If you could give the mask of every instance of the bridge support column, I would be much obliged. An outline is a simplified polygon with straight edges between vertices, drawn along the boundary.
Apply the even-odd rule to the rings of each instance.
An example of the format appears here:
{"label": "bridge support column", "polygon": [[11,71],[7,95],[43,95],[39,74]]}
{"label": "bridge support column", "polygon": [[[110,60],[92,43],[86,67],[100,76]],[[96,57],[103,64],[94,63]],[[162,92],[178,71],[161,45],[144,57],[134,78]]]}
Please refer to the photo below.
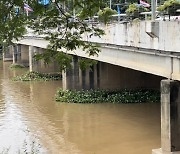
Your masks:
{"label": "bridge support column", "polygon": [[152,154],[180,154],[180,83],[179,81],[167,80],[162,80],[161,83],[161,149],[156,149],[152,150]]}
{"label": "bridge support column", "polygon": [[14,48],[13,53],[13,64],[16,64],[17,62],[17,55],[18,47],[19,46],[15,45],[12,47]]}
{"label": "bridge support column", "polygon": [[13,46],[10,46],[6,48],[3,53],[3,61],[12,61],[13,59]]}
{"label": "bridge support column", "polygon": [[59,68],[57,63],[56,62],[52,62],[49,64],[45,64],[45,61],[43,60],[38,60],[38,61],[33,58],[35,56],[33,55],[40,54],[41,54],[45,52],[45,49],[40,48],[33,46],[29,46],[29,65],[30,71],[34,71],[42,73],[56,73],[58,72],[59,74]]}
{"label": "bridge support column", "polygon": [[37,51],[37,48],[33,46],[29,46],[29,70],[30,72],[34,71],[34,62],[35,64],[33,57]]}
{"label": "bridge support column", "polygon": [[98,65],[92,66],[91,69],[81,70],[79,67],[78,62],[78,58],[77,56],[73,56],[72,67],[72,69],[64,71],[63,71],[62,75],[63,79],[63,88],[64,90],[69,89],[80,90],[97,89],[98,87],[98,78],[97,80],[98,68],[97,70]]}
{"label": "bridge support column", "polygon": [[13,46],[13,64],[22,64],[21,57],[21,45],[17,44]]}
{"label": "bridge support column", "polygon": [[19,44],[17,50],[18,50],[17,54],[18,53],[17,59],[17,63],[21,65],[28,66],[29,66],[29,46],[25,45],[20,45],[19,47]]}
{"label": "bridge support column", "polygon": [[80,89],[79,74],[78,58],[77,56],[73,56],[72,64],[72,68],[68,70],[62,72],[63,82],[63,88],[64,90],[69,89],[74,89],[78,90]]}
{"label": "bridge support column", "polygon": [[99,88],[98,81],[99,66],[99,62],[98,64],[93,66],[89,69],[83,70],[79,70],[80,81],[80,85],[81,89],[85,90],[92,89],[97,89]]}

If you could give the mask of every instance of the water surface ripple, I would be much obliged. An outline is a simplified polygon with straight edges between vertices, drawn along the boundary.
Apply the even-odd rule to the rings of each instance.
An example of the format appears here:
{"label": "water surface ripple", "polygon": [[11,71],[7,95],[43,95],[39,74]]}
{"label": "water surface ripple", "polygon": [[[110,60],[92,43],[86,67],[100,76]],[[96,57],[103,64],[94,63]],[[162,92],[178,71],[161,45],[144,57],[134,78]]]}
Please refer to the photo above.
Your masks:
{"label": "water surface ripple", "polygon": [[11,77],[22,73],[27,70],[11,70],[8,68],[9,62],[3,63],[0,60],[0,153],[8,149],[10,154],[14,154],[25,149],[31,150],[32,146],[37,153],[58,154],[151,154],[151,149],[160,147],[160,108],[159,104],[74,104],[58,103],[54,101],[54,95],[57,88],[62,86],[61,81],[39,82],[15,82],[11,81]]}

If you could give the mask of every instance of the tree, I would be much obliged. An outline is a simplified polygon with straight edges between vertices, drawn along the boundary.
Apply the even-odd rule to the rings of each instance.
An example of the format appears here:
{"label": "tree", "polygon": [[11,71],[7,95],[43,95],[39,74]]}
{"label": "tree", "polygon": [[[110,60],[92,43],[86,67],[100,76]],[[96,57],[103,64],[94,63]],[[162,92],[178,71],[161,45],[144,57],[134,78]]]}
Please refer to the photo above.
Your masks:
{"label": "tree", "polygon": [[25,32],[25,26],[24,26],[26,22],[26,16],[23,14],[18,14],[17,9],[18,8],[23,8],[23,2],[20,0],[21,1],[5,0],[1,0],[0,3],[0,38],[0,42],[1,46],[2,44],[6,45],[8,44],[12,44],[12,40],[14,39],[18,40],[18,38],[22,37],[22,36]]}
{"label": "tree", "polygon": [[[0,11],[1,9],[0,18],[1,21],[0,26],[0,44],[12,44],[12,40],[21,38],[24,34],[27,26],[32,29],[33,29],[35,33],[42,34],[46,35],[45,39],[47,39],[50,43],[47,50],[42,54],[35,55],[37,60],[44,59],[46,63],[56,60],[59,64],[61,69],[65,69],[70,67],[71,57],[64,53],[63,51],[74,50],[78,48],[82,48],[85,52],[91,56],[98,54],[100,50],[98,45],[87,41],[83,41],[82,38],[83,35],[88,33],[89,36],[100,36],[104,34],[103,30],[100,29],[96,26],[87,22],[87,20],[95,15],[103,4],[103,0],[50,0],[48,5],[44,5],[38,0],[26,0],[28,1],[20,0],[0,0]],[[28,4],[32,9],[33,7],[33,12],[27,17],[24,11],[24,3]]]}

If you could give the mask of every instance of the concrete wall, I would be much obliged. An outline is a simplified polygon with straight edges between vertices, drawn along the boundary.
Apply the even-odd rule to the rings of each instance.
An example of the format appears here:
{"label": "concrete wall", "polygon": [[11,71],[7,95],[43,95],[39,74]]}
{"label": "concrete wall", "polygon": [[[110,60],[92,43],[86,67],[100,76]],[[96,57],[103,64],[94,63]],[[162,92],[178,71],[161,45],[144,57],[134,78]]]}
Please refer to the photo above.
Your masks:
{"label": "concrete wall", "polygon": [[[161,50],[165,51],[169,51],[180,52],[180,44],[179,46],[180,38],[180,22],[176,21],[159,21],[155,22],[147,21],[142,21],[140,22],[130,22],[122,24],[117,23],[113,23],[106,26],[102,25],[98,25],[98,27],[102,27],[105,31],[106,36],[105,34],[102,38],[94,37],[88,38],[89,41],[95,42],[119,45],[136,47],[143,48]],[[86,40],[87,36],[83,38]],[[153,35],[148,35],[151,33]]]}
{"label": "concrete wall", "polygon": [[[50,64],[45,64],[44,60],[35,61],[37,60],[33,59],[33,60],[33,71],[35,71],[43,73],[53,73],[58,72],[60,71],[57,63],[56,62],[48,63]],[[36,53],[40,54],[43,53],[45,49],[40,48],[36,48],[34,52],[36,52],[33,54],[38,54]]]}
{"label": "concrete wall", "polygon": [[[26,45],[20,45],[18,44],[13,48],[14,52],[13,63],[15,63],[26,66],[26,67],[30,67],[31,70],[29,71],[35,71],[43,73],[52,73],[59,72],[59,69],[57,63],[53,62],[49,64],[45,64],[43,60],[36,61],[33,57],[35,54],[39,53],[43,53],[45,49],[41,48],[34,47],[30,48],[30,49],[28,48],[32,46]],[[30,55],[30,50],[31,48],[31,53]]]}
{"label": "concrete wall", "polygon": [[73,66],[71,70],[65,70],[67,71],[63,73],[63,89],[74,89],[78,90],[85,89],[136,89],[140,88],[149,89],[160,89],[160,82],[163,78],[164,77],[157,76],[150,74],[118,66],[106,63],[100,62],[96,65],[91,68],[84,71],[78,69],[78,65],[77,63],[78,59],[76,57],[76,62],[73,62]]}
{"label": "concrete wall", "polygon": [[138,71],[118,66],[105,63],[100,63],[100,88],[103,89],[130,89],[143,88],[156,89],[160,89],[160,82],[162,79],[162,77]]}
{"label": "concrete wall", "polygon": [[3,52],[3,61],[12,61],[13,59],[13,46],[10,46],[4,49],[6,50]]}
{"label": "concrete wall", "polygon": [[[100,38],[95,36],[87,37],[88,35],[84,36],[84,40],[89,41],[100,43],[119,45],[124,46],[128,46],[142,48],[153,49],[165,51],[169,51],[180,52],[180,48],[179,44],[180,38],[180,22],[176,21],[158,21],[154,22],[150,21],[141,21],[139,22],[135,21],[137,22],[117,23],[113,23],[108,25],[98,24],[97,23],[97,27],[101,27],[105,32],[105,35]],[[25,44],[40,47],[45,49],[48,43],[49,42],[42,40],[42,35],[40,39],[38,36],[37,36],[33,38],[31,36],[34,34],[30,33],[25,36],[29,37],[30,35],[31,41],[28,41],[29,38],[25,38],[19,41],[20,44]]]}
{"label": "concrete wall", "polygon": [[25,66],[29,66],[29,46],[27,45],[21,45],[20,50],[19,57],[20,55],[19,62],[17,62]]}

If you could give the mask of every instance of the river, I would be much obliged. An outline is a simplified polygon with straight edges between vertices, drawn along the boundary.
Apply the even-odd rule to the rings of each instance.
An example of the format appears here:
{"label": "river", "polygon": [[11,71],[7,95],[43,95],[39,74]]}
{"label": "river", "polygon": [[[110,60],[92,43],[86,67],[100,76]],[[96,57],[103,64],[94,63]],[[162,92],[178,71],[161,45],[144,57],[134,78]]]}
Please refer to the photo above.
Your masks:
{"label": "river", "polygon": [[19,70],[10,70],[8,67],[10,63],[0,61],[0,153],[5,152],[14,154],[19,152],[22,153],[31,152],[47,154],[151,154],[152,149],[160,147],[160,104],[112,104],[79,104],[57,103],[54,99],[54,95],[58,87],[61,87],[62,81],[35,82],[19,82],[11,81],[11,78],[26,71],[25,69]]}

